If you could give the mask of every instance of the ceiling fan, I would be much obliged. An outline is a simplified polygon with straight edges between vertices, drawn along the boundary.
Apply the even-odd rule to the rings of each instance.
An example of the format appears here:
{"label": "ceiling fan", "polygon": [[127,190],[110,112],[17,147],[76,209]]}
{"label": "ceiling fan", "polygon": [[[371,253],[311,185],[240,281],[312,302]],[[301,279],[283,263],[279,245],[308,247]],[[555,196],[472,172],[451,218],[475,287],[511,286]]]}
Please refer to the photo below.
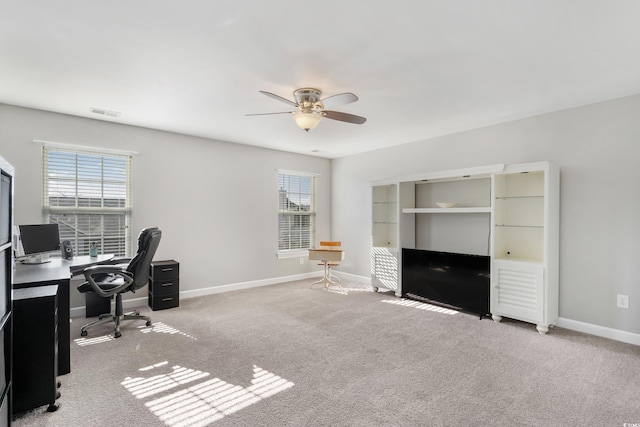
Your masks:
{"label": "ceiling fan", "polygon": [[267,113],[247,114],[247,116],[281,114],[292,114],[297,125],[303,130],[308,131],[315,128],[322,118],[326,118],[354,124],[362,124],[366,122],[366,118],[355,115],[326,109],[341,105],[352,103],[359,99],[355,94],[346,92],[330,96],[322,99],[322,92],[314,88],[301,88],[293,92],[295,102],[272,93],[264,91],[259,92],[296,108],[298,109],[294,111]]}

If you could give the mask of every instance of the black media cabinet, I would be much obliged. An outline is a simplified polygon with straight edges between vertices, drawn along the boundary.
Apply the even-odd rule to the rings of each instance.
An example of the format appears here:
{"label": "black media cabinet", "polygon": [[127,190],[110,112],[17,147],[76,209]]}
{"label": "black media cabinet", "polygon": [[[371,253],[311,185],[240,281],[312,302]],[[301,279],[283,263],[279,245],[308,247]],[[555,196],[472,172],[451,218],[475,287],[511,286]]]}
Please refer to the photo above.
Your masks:
{"label": "black media cabinet", "polygon": [[465,312],[477,314],[483,317],[488,315],[490,311],[489,303],[490,279],[490,257],[487,256],[402,248],[402,296],[409,298],[431,302]]}

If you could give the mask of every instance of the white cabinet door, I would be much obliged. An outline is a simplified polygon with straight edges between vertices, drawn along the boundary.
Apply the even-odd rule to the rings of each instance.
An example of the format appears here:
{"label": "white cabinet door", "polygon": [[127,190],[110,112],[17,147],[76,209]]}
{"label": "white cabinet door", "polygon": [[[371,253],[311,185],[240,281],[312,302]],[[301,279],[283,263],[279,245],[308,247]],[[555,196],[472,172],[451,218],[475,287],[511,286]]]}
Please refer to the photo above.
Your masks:
{"label": "white cabinet door", "polygon": [[372,286],[376,291],[380,288],[384,288],[392,290],[398,290],[398,252],[396,248],[373,247],[372,250]]}
{"label": "white cabinet door", "polygon": [[491,312],[495,320],[500,321],[502,316],[544,325],[544,268],[542,264],[507,260],[494,260],[492,264],[491,281],[492,285],[491,298]]}

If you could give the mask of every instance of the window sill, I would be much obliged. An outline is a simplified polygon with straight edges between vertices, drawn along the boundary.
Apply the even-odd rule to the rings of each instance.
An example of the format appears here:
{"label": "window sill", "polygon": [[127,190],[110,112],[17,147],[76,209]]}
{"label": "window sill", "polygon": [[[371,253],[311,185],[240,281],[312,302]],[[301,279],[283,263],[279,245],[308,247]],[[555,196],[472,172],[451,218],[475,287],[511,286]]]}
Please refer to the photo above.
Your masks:
{"label": "window sill", "polygon": [[292,258],[307,257],[309,252],[308,253],[308,249],[299,249],[301,250],[297,250],[281,251],[277,252],[276,255],[278,259],[287,259]]}

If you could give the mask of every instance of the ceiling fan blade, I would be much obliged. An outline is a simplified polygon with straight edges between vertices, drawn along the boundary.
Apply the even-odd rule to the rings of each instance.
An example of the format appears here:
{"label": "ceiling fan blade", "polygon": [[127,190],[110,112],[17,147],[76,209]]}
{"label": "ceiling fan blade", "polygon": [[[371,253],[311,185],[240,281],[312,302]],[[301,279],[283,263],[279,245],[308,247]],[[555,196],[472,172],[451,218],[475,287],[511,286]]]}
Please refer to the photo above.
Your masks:
{"label": "ceiling fan blade", "polygon": [[258,91],[261,93],[265,95],[280,101],[286,103],[295,107],[298,107],[298,104],[292,101],[275,94],[269,92],[263,91]]}
{"label": "ceiling fan blade", "polygon": [[332,108],[336,106],[343,105],[355,102],[359,99],[355,94],[351,93],[343,93],[330,96],[321,100],[322,104],[323,104],[324,108]]}
{"label": "ceiling fan blade", "polygon": [[367,119],[363,117],[341,112],[322,110],[322,116],[330,119],[356,124],[361,124],[365,123]]}
{"label": "ceiling fan blade", "polygon": [[263,113],[257,113],[245,114],[245,116],[251,116],[266,115],[285,114],[291,114],[294,112],[289,111],[287,112],[281,112]]}

